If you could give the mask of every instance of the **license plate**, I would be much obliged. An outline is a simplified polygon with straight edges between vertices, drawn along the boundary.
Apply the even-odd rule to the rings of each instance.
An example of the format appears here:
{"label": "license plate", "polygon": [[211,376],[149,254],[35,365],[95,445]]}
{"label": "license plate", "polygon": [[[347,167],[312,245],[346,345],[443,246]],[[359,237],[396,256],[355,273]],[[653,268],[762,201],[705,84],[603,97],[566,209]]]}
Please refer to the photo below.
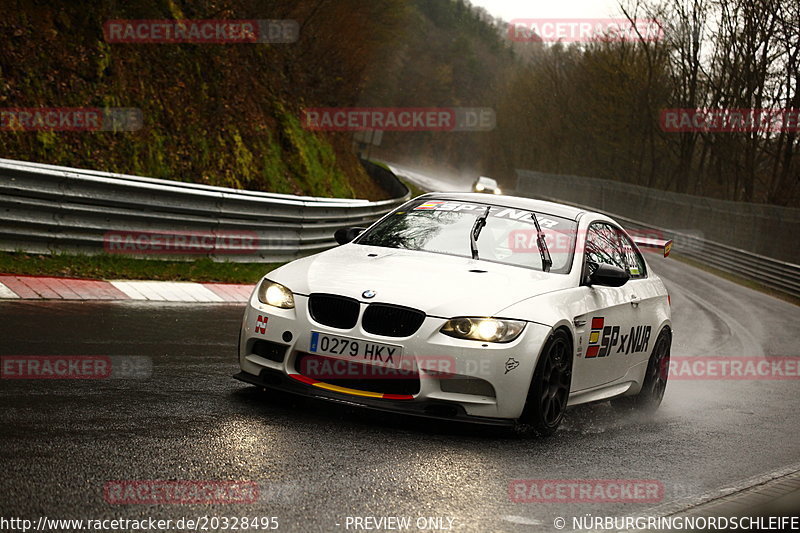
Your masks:
{"label": "license plate", "polygon": [[357,339],[343,337],[316,332],[312,332],[309,349],[310,353],[329,356],[340,359],[393,368],[401,368],[402,347]]}

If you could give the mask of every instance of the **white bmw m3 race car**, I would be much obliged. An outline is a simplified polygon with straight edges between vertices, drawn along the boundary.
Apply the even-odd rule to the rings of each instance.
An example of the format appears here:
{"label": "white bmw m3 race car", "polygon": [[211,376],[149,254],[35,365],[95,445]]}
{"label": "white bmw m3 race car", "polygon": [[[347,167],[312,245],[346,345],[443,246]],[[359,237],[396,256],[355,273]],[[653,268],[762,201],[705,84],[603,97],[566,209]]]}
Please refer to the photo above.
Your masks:
{"label": "white bmw m3 race car", "polygon": [[651,271],[639,247],[660,248],[666,257],[672,241],[631,237],[610,217],[564,205],[524,198],[467,193],[432,193],[413,199],[370,226],[336,231],[337,247],[287,264],[269,273],[254,290],[244,314],[239,342],[240,380],[259,386],[352,405],[423,416],[510,426],[524,433],[550,435],[560,424],[567,406],[604,400],[649,410],[659,406],[665,391],[672,333],[668,294],[660,278]]}

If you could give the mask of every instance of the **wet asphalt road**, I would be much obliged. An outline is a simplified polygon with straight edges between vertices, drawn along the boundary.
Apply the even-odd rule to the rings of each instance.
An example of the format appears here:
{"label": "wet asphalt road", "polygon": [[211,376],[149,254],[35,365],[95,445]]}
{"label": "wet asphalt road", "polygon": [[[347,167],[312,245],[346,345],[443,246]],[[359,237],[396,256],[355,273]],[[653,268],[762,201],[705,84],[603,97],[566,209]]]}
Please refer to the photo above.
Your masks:
{"label": "wet asphalt road", "polygon": [[[347,516],[410,516],[414,532],[418,517],[440,517],[456,531],[555,531],[553,520],[559,516],[640,514],[738,484],[743,480],[799,463],[800,385],[798,381],[670,381],[662,408],[651,418],[616,412],[607,403],[570,409],[559,433],[546,440],[524,440],[490,430],[373,414],[315,402],[265,394],[232,379],[241,307],[225,305],[29,302],[0,302],[0,355],[104,355],[147,356],[154,368],[150,379],[60,381],[0,380],[0,516],[32,518],[173,518],[201,516],[276,516],[282,531],[347,531]],[[672,296],[675,337],[672,356],[800,356],[797,339],[800,308],[720,279],[675,261],[655,258],[652,267],[666,279]],[[659,503],[520,504],[509,501],[509,481],[516,479],[645,479],[663,482],[666,497]],[[128,505],[107,503],[102,489],[109,480],[245,480],[258,482],[262,490],[258,502],[242,504]]]}

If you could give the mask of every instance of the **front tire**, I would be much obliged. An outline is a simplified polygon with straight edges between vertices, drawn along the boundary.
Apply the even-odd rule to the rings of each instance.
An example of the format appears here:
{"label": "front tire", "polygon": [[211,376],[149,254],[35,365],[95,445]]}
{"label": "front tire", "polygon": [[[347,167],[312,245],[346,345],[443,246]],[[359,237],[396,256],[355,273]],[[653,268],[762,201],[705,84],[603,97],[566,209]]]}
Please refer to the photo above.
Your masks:
{"label": "front tire", "polygon": [[623,408],[633,408],[646,412],[653,412],[657,410],[663,399],[668,379],[671,342],[671,332],[666,328],[660,332],[649,359],[641,391],[635,395],[616,398],[611,400],[612,406]]}
{"label": "front tire", "polygon": [[550,436],[554,433],[562,421],[569,396],[571,383],[572,361],[572,351],[570,339],[567,333],[562,330],[557,330],[552,334],[545,344],[536,367],[523,412],[516,425],[517,432],[524,435]]}

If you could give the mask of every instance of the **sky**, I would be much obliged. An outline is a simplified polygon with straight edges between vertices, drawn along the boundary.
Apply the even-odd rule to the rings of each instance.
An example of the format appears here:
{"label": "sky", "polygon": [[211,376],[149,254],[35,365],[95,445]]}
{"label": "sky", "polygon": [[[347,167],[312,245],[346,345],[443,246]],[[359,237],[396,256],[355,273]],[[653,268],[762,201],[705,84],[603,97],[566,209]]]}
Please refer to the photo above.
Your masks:
{"label": "sky", "polygon": [[471,4],[482,7],[495,17],[500,17],[506,21],[510,21],[514,19],[537,18],[601,18],[621,15],[618,8],[619,0],[470,0]]}

